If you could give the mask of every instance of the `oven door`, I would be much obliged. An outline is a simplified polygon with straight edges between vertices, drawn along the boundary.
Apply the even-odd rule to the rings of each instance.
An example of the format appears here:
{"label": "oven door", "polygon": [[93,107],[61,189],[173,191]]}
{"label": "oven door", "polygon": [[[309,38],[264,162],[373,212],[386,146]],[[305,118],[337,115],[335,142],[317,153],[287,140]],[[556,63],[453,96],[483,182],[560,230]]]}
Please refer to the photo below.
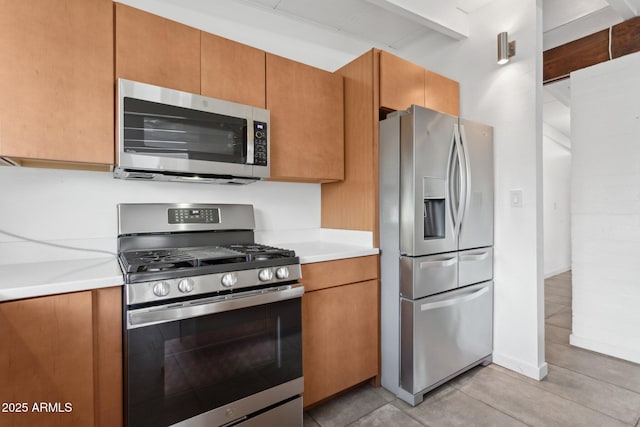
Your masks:
{"label": "oven door", "polygon": [[[254,413],[294,398],[302,392],[301,296],[304,291],[302,287],[290,287],[229,296],[127,311],[125,349],[125,385],[127,426],[220,425],[247,419]],[[294,425],[300,425],[301,413],[290,416]]]}

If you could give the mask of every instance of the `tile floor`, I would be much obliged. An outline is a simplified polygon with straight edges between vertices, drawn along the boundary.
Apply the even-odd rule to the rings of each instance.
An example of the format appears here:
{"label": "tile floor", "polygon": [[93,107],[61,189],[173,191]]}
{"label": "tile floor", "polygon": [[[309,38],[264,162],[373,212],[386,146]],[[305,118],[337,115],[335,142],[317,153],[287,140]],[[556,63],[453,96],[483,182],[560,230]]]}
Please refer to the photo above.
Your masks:
{"label": "tile floor", "polygon": [[363,385],[304,413],[304,427],[381,426],[406,426],[410,427],[431,426],[631,426],[640,427],[640,365],[570,346],[569,339],[571,324],[571,273],[567,272],[545,280],[546,357],[550,374],[541,382],[536,381],[495,365],[475,368],[426,395],[424,402],[413,408],[383,389]]}

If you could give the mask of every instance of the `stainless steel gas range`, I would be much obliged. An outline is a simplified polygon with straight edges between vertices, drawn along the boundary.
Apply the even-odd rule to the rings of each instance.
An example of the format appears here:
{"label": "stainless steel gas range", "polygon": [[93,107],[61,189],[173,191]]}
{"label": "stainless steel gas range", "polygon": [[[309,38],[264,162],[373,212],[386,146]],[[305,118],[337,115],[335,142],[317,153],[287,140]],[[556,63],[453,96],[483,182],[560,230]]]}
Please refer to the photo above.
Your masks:
{"label": "stainless steel gas range", "polygon": [[119,204],[118,209],[118,253],[125,280],[123,299],[124,316],[125,424],[129,426],[266,426],[302,426],[302,375],[301,300],[304,288],[296,283],[301,276],[299,260],[292,251],[254,243],[254,214],[252,205],[196,204]]}

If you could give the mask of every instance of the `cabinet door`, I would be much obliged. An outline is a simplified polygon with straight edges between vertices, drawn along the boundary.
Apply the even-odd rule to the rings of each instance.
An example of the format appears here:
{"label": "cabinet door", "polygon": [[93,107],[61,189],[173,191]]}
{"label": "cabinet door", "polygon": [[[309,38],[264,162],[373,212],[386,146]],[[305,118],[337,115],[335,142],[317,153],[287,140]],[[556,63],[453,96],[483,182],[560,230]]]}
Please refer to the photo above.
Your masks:
{"label": "cabinet door", "polygon": [[425,89],[425,70],[420,66],[383,51],[380,54],[380,107],[392,110],[404,110],[414,104],[424,106],[425,100],[424,87]]}
{"label": "cabinet door", "polygon": [[425,100],[424,106],[434,110],[459,117],[459,83],[453,80],[428,70],[424,70],[425,76]]}
{"label": "cabinet door", "polygon": [[[28,403],[28,413],[0,413],[0,425],[23,426],[49,425],[94,426],[94,393],[93,360],[94,352],[92,306],[91,292],[74,293],[9,302],[0,304],[0,336],[3,340],[0,355],[0,402]],[[60,403],[62,412],[35,412],[32,405],[37,404],[39,409],[40,402]]]}
{"label": "cabinet door", "polygon": [[0,67],[0,155],[20,159],[33,159],[104,164],[113,164],[113,143],[114,97],[112,72],[113,68],[113,19],[111,0],[64,0],[53,2],[0,0],[0,50],[4,58]]}
{"label": "cabinet door", "polygon": [[208,96],[254,106],[265,109],[265,52],[255,48],[207,33],[201,32],[201,56],[202,84],[201,91],[202,95]]}
{"label": "cabinet door", "polygon": [[266,78],[267,106],[271,114],[271,178],[279,180],[316,182],[329,182],[344,179],[344,146],[343,81],[341,76],[271,54],[266,54]]}
{"label": "cabinet door", "polygon": [[11,403],[27,403],[27,412],[15,412],[16,405],[7,412],[0,412],[0,426],[99,426],[118,427],[123,423],[122,394],[122,336],[121,321],[122,315],[121,286],[102,289],[0,303],[0,336],[2,340],[0,351],[0,402]]}
{"label": "cabinet door", "polygon": [[378,342],[379,308],[377,279],[304,293],[302,309],[303,327],[303,345],[304,405],[308,406],[373,377],[378,374],[379,356]]}
{"label": "cabinet door", "polygon": [[115,3],[115,62],[116,78],[123,78],[193,93],[200,94],[200,31],[196,29],[119,3]]}

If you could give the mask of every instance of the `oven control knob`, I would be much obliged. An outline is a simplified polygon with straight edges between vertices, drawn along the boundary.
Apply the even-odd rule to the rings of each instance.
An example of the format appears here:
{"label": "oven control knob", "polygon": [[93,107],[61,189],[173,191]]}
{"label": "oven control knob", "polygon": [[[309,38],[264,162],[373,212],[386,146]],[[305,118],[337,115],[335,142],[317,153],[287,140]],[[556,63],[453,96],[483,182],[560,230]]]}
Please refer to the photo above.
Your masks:
{"label": "oven control knob", "polygon": [[269,281],[273,279],[273,273],[272,269],[268,268],[266,269],[264,269],[259,272],[259,277],[260,281]]}
{"label": "oven control knob", "polygon": [[183,293],[187,293],[191,292],[194,288],[194,285],[192,280],[188,279],[183,279],[179,281],[178,286],[179,291]]}
{"label": "oven control knob", "polygon": [[286,279],[288,278],[290,273],[288,267],[278,267],[275,274],[278,279]]}
{"label": "oven control knob", "polygon": [[153,292],[156,296],[161,297],[168,295],[170,291],[170,287],[169,283],[165,282],[157,282],[153,287]]}
{"label": "oven control knob", "polygon": [[237,279],[237,274],[232,272],[233,273],[227,273],[222,276],[221,281],[222,286],[226,287],[227,288],[234,286],[237,282],[238,278]]}

